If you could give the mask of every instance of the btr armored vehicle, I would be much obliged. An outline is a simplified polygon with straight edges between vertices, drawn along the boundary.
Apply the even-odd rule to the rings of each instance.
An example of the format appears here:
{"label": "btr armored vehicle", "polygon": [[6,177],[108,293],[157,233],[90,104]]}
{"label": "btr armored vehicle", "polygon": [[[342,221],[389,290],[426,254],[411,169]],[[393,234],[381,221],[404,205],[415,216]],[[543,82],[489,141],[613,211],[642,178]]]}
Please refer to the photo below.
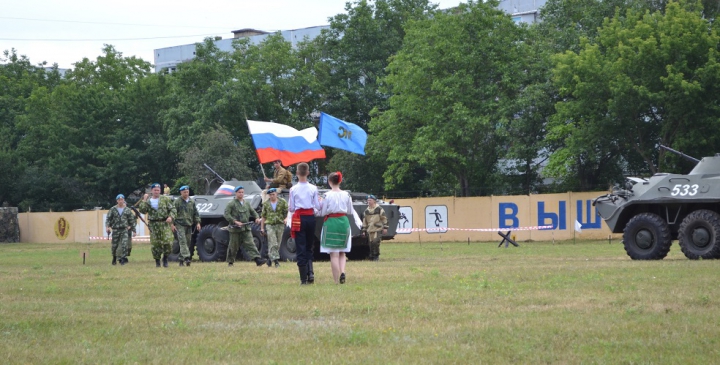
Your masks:
{"label": "btr armored vehicle", "polygon": [[655,260],[662,259],[668,254],[672,241],[677,239],[684,255],[690,259],[720,259],[720,155],[708,157],[698,160],[667,147],[660,147],[697,163],[694,169],[687,175],[663,173],[658,173],[649,178],[630,177],[627,186],[623,189],[615,189],[612,193],[598,197],[594,202],[597,211],[613,233],[623,233],[623,242],[626,252],[634,260]]}
{"label": "btr armored vehicle", "polygon": [[[201,261],[220,261],[225,260],[229,241],[228,223],[224,218],[225,207],[235,197],[234,188],[242,185],[245,193],[244,198],[247,203],[260,214],[262,203],[262,190],[256,182],[232,180],[226,181],[216,174],[218,184],[209,184],[212,195],[197,195],[193,197],[201,218],[201,230],[197,232],[193,241],[195,245],[190,250],[192,254],[196,250]],[[353,223],[353,218],[349,217],[351,221],[352,235],[352,250],[348,255],[349,259],[365,259],[369,252],[369,244],[367,238],[360,235],[360,231]],[[383,207],[388,218],[388,230],[382,240],[389,240],[394,239],[399,218],[399,206],[379,201],[378,204]],[[290,230],[286,228],[279,250],[281,261],[292,261],[296,259],[296,252],[294,239],[290,237]],[[255,244],[263,257],[267,257],[267,239],[260,233],[260,224],[252,224],[252,233]],[[366,198],[368,194],[354,193],[350,192],[355,210],[360,217],[367,207]],[[319,253],[319,240],[323,217],[318,217],[314,244],[315,260],[328,259],[328,255]],[[250,260],[242,248],[238,254],[238,259]],[[176,241],[173,246],[173,256],[180,252]],[[287,200],[289,195],[286,191],[278,195]],[[327,190],[319,189],[321,195]]]}

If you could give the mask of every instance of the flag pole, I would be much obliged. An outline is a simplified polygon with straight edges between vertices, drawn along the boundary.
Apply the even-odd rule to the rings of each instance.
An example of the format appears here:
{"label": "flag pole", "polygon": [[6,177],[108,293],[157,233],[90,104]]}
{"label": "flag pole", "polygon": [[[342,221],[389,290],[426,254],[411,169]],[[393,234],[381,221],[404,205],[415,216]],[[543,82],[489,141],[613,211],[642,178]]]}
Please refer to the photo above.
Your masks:
{"label": "flag pole", "polygon": [[[251,139],[255,148],[254,148],[256,152],[256,157],[258,160],[260,169],[262,173],[264,178],[267,178],[262,162],[260,162],[260,158],[257,152],[257,147],[256,147],[253,139],[251,137]],[[246,120],[246,124],[249,126],[248,122],[247,115],[245,115]],[[267,186],[267,183],[266,184]]]}

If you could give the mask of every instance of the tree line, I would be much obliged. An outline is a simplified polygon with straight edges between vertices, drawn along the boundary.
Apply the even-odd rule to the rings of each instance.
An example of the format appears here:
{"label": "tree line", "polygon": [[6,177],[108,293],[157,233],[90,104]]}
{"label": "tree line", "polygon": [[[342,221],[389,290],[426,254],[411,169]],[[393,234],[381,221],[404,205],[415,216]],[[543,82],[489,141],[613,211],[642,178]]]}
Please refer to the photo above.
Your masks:
{"label": "tree line", "polygon": [[685,173],[693,166],[678,157],[658,150],[660,143],[699,157],[720,152],[720,79],[719,44],[715,19],[719,4],[713,1],[611,0],[549,0],[541,10],[542,23],[518,25],[492,1],[466,3],[452,9],[440,10],[427,0],[352,1],[346,4],[346,12],[329,18],[330,26],[319,37],[292,46],[276,33],[255,46],[246,39],[235,40],[231,52],[220,51],[211,38],[197,44],[194,60],[180,64],[174,72],[153,72],[150,62],[126,56],[109,44],[95,60],[83,59],[61,77],[56,66],[36,65],[13,49],[4,52],[0,69],[0,202],[32,211],[83,209],[110,205],[116,193],[128,194],[153,182],[167,182],[176,188],[187,183],[200,195],[214,177],[201,164],[206,163],[227,179],[254,180],[262,175],[245,120],[273,121],[301,129],[316,125],[319,110],[361,126],[370,133],[365,157],[328,149],[328,159],[314,162],[316,172],[344,171],[344,188],[395,197],[519,194],[568,191],[605,190],[628,175],[649,175],[659,171]]}

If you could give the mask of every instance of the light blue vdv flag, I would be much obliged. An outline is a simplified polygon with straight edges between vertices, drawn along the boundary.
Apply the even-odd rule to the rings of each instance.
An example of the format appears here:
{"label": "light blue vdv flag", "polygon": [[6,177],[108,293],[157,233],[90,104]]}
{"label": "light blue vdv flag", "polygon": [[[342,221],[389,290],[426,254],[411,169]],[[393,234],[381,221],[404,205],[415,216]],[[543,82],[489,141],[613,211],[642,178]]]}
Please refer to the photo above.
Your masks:
{"label": "light blue vdv flag", "polygon": [[362,128],[355,124],[346,122],[321,112],[319,127],[318,142],[323,146],[327,146],[345,150],[356,154],[365,155],[364,149],[367,141],[367,134]]}

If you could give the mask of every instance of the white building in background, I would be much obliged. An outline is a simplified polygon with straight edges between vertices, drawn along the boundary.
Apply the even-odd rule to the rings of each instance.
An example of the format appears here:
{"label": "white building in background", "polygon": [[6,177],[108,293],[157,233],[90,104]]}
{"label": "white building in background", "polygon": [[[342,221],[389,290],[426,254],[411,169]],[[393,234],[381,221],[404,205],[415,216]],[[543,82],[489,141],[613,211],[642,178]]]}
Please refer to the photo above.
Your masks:
{"label": "white building in background", "polygon": [[[58,68],[58,71],[61,77],[64,78],[67,71],[71,70],[70,69],[64,68]],[[53,67],[42,67],[44,68],[46,72],[53,72],[51,71],[55,68]]]}
{"label": "white building in background", "polygon": [[513,21],[517,23],[527,23],[532,24],[540,21],[540,8],[544,6],[547,0],[500,0],[498,7],[502,10],[510,14],[511,14]]}
{"label": "white building in background", "polygon": [[[178,46],[156,49],[154,51],[154,57],[155,71],[160,72],[163,68],[173,72],[178,64],[188,61],[194,58],[196,48],[195,44],[188,44]],[[233,38],[223,39],[216,39],[215,43],[218,48],[223,51],[232,52],[232,41],[239,38],[248,38],[252,44],[259,44],[270,35],[274,33],[251,29],[242,29],[233,31]],[[286,41],[290,42],[294,48],[298,42],[304,41],[305,37],[312,39],[320,35],[321,29],[329,29],[329,26],[317,26],[307,28],[279,31]]]}
{"label": "white building in background", "polygon": [[[510,14],[516,23],[534,23],[540,21],[540,8],[545,5],[546,0],[501,0],[498,7],[502,10]],[[191,60],[195,57],[195,44],[184,45],[162,48],[154,50],[154,57],[155,71],[160,72],[163,68],[173,72],[178,64]],[[253,29],[242,29],[233,31],[233,38],[223,39],[218,39],[214,42],[221,51],[232,51],[232,43],[234,39],[243,38],[249,38],[252,44],[259,44],[272,33]],[[329,29],[329,25],[281,31],[280,32],[285,40],[292,43],[293,48],[306,37],[309,39],[313,39],[318,36],[323,29]]]}

